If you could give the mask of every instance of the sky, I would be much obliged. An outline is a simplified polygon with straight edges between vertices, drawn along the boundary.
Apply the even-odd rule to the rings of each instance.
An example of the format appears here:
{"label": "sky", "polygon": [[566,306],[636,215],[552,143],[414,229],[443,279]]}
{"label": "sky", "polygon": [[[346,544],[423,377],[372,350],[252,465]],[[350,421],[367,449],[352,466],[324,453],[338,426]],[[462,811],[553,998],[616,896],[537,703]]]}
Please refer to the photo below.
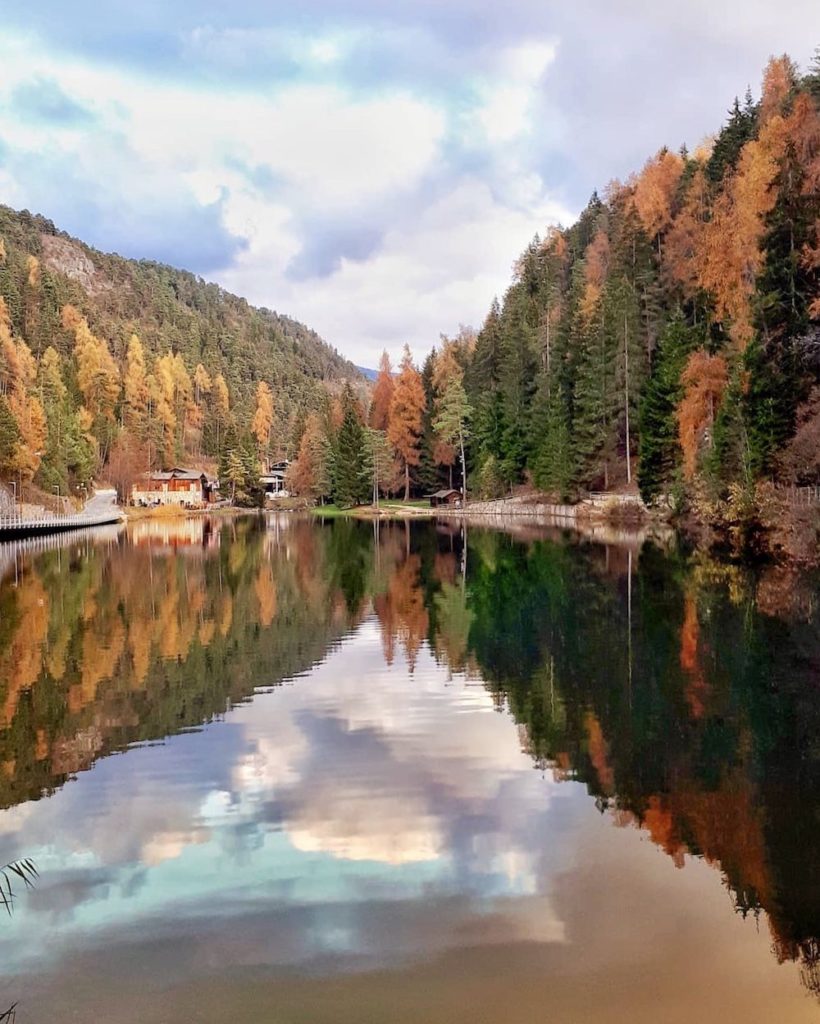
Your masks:
{"label": "sky", "polygon": [[6,5],[0,26],[0,203],[45,214],[63,229],[102,250],[172,263],[309,325],[359,365],[374,366],[385,347],[395,359],[406,341],[418,357],[461,323],[480,326],[492,299],[508,287],[513,261],[537,231],[574,220],[594,188],[635,171],[660,146],[693,145],[718,128],[733,97],[750,86],[755,94],[767,56],[786,51],[805,68],[820,40],[820,7],[815,0],[683,0],[674,4],[629,0],[510,0],[502,4],[460,0],[303,0],[298,5],[271,0],[140,0],[40,0],[34,5]]}

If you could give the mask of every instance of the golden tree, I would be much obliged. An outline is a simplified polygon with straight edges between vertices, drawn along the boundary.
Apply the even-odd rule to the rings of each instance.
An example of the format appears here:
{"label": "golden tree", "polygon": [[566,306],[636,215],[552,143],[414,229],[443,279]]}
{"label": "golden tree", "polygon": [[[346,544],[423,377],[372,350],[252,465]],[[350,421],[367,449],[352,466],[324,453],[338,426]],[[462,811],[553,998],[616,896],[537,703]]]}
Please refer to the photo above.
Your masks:
{"label": "golden tree", "polygon": [[794,63],[788,55],[784,54],[778,57],[771,57],[764,71],[759,110],[759,117],[762,125],[773,116],[783,114],[787,103],[797,83],[797,70]]}
{"label": "golden tree", "polygon": [[228,424],[230,413],[230,399],[228,387],[224,376],[220,373],[213,379],[213,400],[214,420],[216,431],[216,447],[219,452],[222,432]]}
{"label": "golden tree", "polygon": [[608,272],[610,256],[610,244],[608,236],[605,230],[601,228],[596,233],[587,247],[585,254],[584,269],[584,288],[580,305],[581,315],[588,324],[593,319],[598,309],[599,303]]}
{"label": "golden tree", "polygon": [[114,409],[120,394],[120,374],[105,341],[96,337],[91,331],[87,321],[74,306],[66,305],[62,311],[62,320],[64,328],[74,334],[75,342],[74,352],[77,365],[77,381],[85,406],[96,420],[112,420]]}
{"label": "golden tree", "polygon": [[781,116],[775,114],[761,127],[758,138],[746,143],[741,152],[736,171],[729,179],[714,205],[712,218],[703,230],[702,251],[698,260],[698,284],[713,295],[717,317],[728,325],[731,338],[739,348],[744,349],[753,335],[752,310],[751,306],[757,276],[765,258],[761,246],[766,227],[766,218],[773,208],[777,199],[776,183],[787,141],[787,125]]}
{"label": "golden tree", "polygon": [[727,385],[728,375],[726,360],[720,355],[712,356],[702,349],[691,354],[681,377],[681,382],[685,388],[685,394],[678,406],[677,413],[679,438],[683,456],[684,476],[690,481],[695,475],[698,451],[706,430],[713,424],[716,411]]}
{"label": "golden tree", "polygon": [[270,386],[264,381],[260,381],[257,387],[256,396],[256,405],[251,424],[251,431],[256,439],[259,452],[260,459],[264,464],[270,445],[270,438],[273,421],[273,396]]}
{"label": "golden tree", "polygon": [[142,437],[145,431],[149,405],[149,391],[144,351],[141,341],[136,334],[132,334],[128,345],[124,378],[124,404],[123,415],[126,428],[136,437]]}
{"label": "golden tree", "polygon": [[708,216],[708,187],[703,167],[697,167],[686,189],[681,207],[666,235],[663,253],[663,269],[668,280],[679,288],[682,296],[689,301],[697,294],[699,283],[698,259],[703,249],[703,236]]}
{"label": "golden tree", "polygon": [[396,381],[393,397],[391,401],[388,428],[388,438],[404,463],[405,471],[405,501],[410,498],[410,466],[418,465],[420,458],[419,443],[422,427],[422,419],[425,407],[425,394],[421,377],[413,362],[409,347],[405,345],[399,376]]}
{"label": "golden tree", "polygon": [[383,431],[387,430],[389,421],[391,404],[395,388],[389,354],[384,350],[380,362],[379,371],[373,392],[369,415],[369,424],[372,428]]}
{"label": "golden tree", "polygon": [[661,254],[661,235],[668,227],[672,221],[674,200],[683,170],[683,161],[680,156],[663,148],[658,154],[647,162],[634,184],[634,204],[642,225],[650,239],[657,239],[658,253]]}

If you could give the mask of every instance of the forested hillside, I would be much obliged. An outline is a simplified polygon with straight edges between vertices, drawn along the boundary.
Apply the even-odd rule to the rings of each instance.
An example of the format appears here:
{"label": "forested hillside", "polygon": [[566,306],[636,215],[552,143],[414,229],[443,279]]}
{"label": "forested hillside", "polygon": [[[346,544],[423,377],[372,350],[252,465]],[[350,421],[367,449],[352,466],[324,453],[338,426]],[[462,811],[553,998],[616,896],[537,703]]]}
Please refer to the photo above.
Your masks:
{"label": "forested hillside", "polygon": [[163,265],[102,254],[60,232],[45,218],[0,207],[0,477],[30,480],[63,493],[101,473],[124,480],[142,469],[191,458],[226,459],[230,449],[251,473],[253,462],[267,455],[284,456],[294,437],[297,444],[305,411],[328,403],[327,383],[360,376],[354,367],[306,326],[266,309],[259,309],[192,274]]}
{"label": "forested hillside", "polygon": [[536,238],[515,264],[514,280],[501,303],[494,303],[472,350],[464,353],[465,388],[472,411],[471,457],[479,489],[494,493],[529,476],[542,488],[568,497],[583,488],[604,489],[636,481],[645,500],[666,496],[702,503],[753,500],[757,482],[770,479],[799,483],[820,483],[820,58],[804,76],[785,55],[771,60],[764,73],[761,98],[735,102],[721,131],[692,152],[662,149],[626,182],[613,181],[593,197],[575,225]]}
{"label": "forested hillside", "polygon": [[[526,482],[565,500],[589,490],[637,489],[649,504],[657,502],[738,534],[778,515],[776,484],[817,485],[820,478],[820,57],[804,76],[785,55],[771,61],[765,71],[760,100],[735,101],[723,129],[692,152],[662,149],[626,182],[613,181],[592,198],[574,226],[537,236],[515,264],[513,281],[501,303],[494,302],[478,335],[464,327],[455,339],[443,337],[419,371],[407,351],[396,376],[385,354],[373,391],[366,432],[350,413],[345,450],[346,466],[362,466],[339,487],[333,468],[338,454],[333,427],[315,420],[309,423],[291,481],[298,492],[352,502],[368,497],[368,471],[383,490],[428,491],[467,479],[474,494],[493,497]],[[805,547],[816,546],[816,528],[808,520]]]}
{"label": "forested hillside", "polygon": [[[419,370],[408,349],[396,374],[385,356],[369,397],[359,372],[305,328],[172,268],[99,254],[66,237],[41,218],[0,210],[0,472],[59,488],[104,472],[120,486],[142,468],[189,458],[219,458],[222,480],[238,495],[247,491],[267,455],[291,456],[290,489],[308,498],[356,505],[380,492],[426,493],[448,483],[491,497],[526,482],[565,500],[591,490],[639,489],[643,497],[737,531],[772,514],[774,484],[820,485],[820,57],[805,75],[784,55],[765,68],[760,98],[735,102],[722,129],[692,152],[663,148],[626,182],[613,181],[593,197],[575,224],[537,236],[515,264],[513,281],[501,302],[494,302],[478,335],[465,327],[455,339],[443,338]],[[338,387],[344,378],[359,381],[359,389]]]}

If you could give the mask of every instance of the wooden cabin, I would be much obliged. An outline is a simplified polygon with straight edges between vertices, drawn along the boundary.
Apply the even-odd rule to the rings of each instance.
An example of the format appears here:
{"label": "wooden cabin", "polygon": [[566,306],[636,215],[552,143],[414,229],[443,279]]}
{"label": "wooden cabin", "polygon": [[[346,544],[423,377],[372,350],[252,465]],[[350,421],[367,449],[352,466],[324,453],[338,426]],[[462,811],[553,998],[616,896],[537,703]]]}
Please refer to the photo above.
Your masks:
{"label": "wooden cabin", "polygon": [[462,496],[461,491],[454,489],[441,489],[430,496],[430,503],[431,507],[446,507],[459,508],[462,504]]}
{"label": "wooden cabin", "polygon": [[144,507],[152,507],[164,505],[178,505],[185,508],[202,508],[214,503],[217,497],[219,483],[200,470],[193,470],[179,467],[168,470],[150,472],[141,477],[132,487],[132,504]]}

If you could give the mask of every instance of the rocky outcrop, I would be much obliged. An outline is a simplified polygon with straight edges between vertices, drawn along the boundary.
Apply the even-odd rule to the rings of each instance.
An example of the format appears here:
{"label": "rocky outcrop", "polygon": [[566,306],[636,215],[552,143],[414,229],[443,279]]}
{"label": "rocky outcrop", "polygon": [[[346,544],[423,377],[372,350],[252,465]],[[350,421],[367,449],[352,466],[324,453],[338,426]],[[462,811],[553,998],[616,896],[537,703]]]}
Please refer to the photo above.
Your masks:
{"label": "rocky outcrop", "polygon": [[95,265],[84,249],[66,237],[45,234],[41,234],[43,261],[46,267],[62,274],[75,281],[91,296],[96,296],[113,288],[113,284]]}

